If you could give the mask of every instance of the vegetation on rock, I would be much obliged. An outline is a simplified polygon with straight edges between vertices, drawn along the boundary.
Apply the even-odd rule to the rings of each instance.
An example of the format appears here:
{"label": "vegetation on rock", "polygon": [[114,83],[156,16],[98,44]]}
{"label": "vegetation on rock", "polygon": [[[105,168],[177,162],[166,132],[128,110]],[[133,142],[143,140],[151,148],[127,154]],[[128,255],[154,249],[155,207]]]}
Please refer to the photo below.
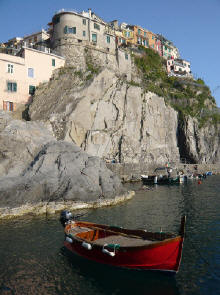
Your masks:
{"label": "vegetation on rock", "polygon": [[145,91],[150,91],[164,98],[167,103],[184,116],[189,115],[198,119],[199,125],[201,127],[209,123],[216,124],[220,123],[220,115],[217,110],[215,99],[212,96],[209,87],[205,85],[204,81],[200,78],[196,80],[189,77],[180,77],[168,76],[166,70],[166,63],[163,58],[158,55],[155,51],[140,46],[139,49],[141,55],[134,55],[134,62],[142,76],[142,86]]}

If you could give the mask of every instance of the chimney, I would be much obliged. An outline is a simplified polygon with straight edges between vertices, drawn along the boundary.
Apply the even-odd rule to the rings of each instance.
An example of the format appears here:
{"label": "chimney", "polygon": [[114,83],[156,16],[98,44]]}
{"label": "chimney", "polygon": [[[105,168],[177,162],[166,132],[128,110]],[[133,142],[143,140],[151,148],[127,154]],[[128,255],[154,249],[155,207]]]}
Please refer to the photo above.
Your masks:
{"label": "chimney", "polygon": [[111,22],[114,28],[117,29],[119,28],[118,21],[119,20],[114,20]]}
{"label": "chimney", "polygon": [[91,14],[92,12],[90,7],[88,10],[89,14],[89,18],[91,18]]}

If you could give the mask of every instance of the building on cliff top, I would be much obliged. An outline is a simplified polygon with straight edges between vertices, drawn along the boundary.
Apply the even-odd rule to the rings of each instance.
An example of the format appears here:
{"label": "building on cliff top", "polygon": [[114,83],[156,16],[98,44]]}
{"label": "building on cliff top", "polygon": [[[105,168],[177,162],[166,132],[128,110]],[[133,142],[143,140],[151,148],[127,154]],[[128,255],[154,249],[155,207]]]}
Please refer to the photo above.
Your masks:
{"label": "building on cliff top", "polygon": [[75,11],[62,9],[53,16],[52,21],[48,23],[49,29],[46,31],[42,29],[41,31],[21,38],[16,37],[0,45],[0,109],[11,110],[16,109],[17,105],[26,103],[34,92],[35,87],[40,83],[49,80],[54,69],[64,66],[66,57],[66,63],[73,64],[75,68],[82,68],[83,62],[86,68],[85,52],[90,49],[91,58],[97,63],[119,70],[120,74],[126,75],[128,80],[130,80],[131,74],[131,57],[129,51],[126,47],[133,47],[142,46],[156,51],[159,55],[168,60],[167,65],[167,70],[169,75],[191,75],[190,63],[180,59],[178,48],[174,46],[172,42],[160,35],[155,34],[139,26],[123,23],[119,25],[117,20],[108,23],[89,9],[87,12],[83,11],[79,13]]}
{"label": "building on cliff top", "polygon": [[181,59],[170,59],[168,60],[167,61],[167,68],[168,76],[189,77],[193,77],[191,71],[190,61],[189,63],[188,61]]}
{"label": "building on cliff top", "polygon": [[98,49],[101,49],[111,53],[115,53],[115,31],[113,27],[109,24],[104,21],[89,9],[89,12],[84,12],[78,13],[74,11],[67,11],[63,10],[59,11],[53,16],[51,24],[52,28],[50,32],[51,36],[50,35],[51,46],[53,50],[60,46],[67,41],[69,45],[92,45]]}
{"label": "building on cliff top", "polygon": [[[54,70],[60,67],[64,66],[65,60],[64,58],[48,52],[37,50],[33,48],[29,48],[24,46],[20,49],[18,43],[17,48],[13,47],[3,47],[0,56],[0,109],[12,111],[16,109],[19,105],[27,103],[34,93],[36,87],[40,83],[45,82],[49,80]],[[15,38],[14,40],[10,42],[16,42]],[[19,42],[22,40],[17,40]]]}

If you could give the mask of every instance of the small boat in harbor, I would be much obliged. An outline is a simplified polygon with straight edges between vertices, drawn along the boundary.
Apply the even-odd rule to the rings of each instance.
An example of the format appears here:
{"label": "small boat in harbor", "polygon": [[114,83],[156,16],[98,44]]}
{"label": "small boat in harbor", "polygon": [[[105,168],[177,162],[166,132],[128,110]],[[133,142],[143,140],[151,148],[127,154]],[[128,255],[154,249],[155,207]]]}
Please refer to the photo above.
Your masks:
{"label": "small boat in harbor", "polygon": [[96,262],[118,267],[133,269],[150,270],[163,271],[175,274],[178,270],[180,265],[185,231],[185,224],[186,216],[182,217],[181,223],[178,235],[161,232],[149,232],[145,230],[135,230],[89,222],[73,220],[72,214],[68,211],[63,211],[61,214],[60,220],[65,229],[65,238],[64,245],[68,250],[85,258]]}

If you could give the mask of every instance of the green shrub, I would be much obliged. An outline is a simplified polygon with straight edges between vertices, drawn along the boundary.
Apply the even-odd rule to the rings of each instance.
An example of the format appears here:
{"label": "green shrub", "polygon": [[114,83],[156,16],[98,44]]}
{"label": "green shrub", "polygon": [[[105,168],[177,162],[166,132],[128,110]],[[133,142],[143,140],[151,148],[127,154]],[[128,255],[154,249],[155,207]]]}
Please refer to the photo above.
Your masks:
{"label": "green shrub", "polygon": [[196,81],[198,84],[205,85],[205,82],[200,78],[199,77]]}

